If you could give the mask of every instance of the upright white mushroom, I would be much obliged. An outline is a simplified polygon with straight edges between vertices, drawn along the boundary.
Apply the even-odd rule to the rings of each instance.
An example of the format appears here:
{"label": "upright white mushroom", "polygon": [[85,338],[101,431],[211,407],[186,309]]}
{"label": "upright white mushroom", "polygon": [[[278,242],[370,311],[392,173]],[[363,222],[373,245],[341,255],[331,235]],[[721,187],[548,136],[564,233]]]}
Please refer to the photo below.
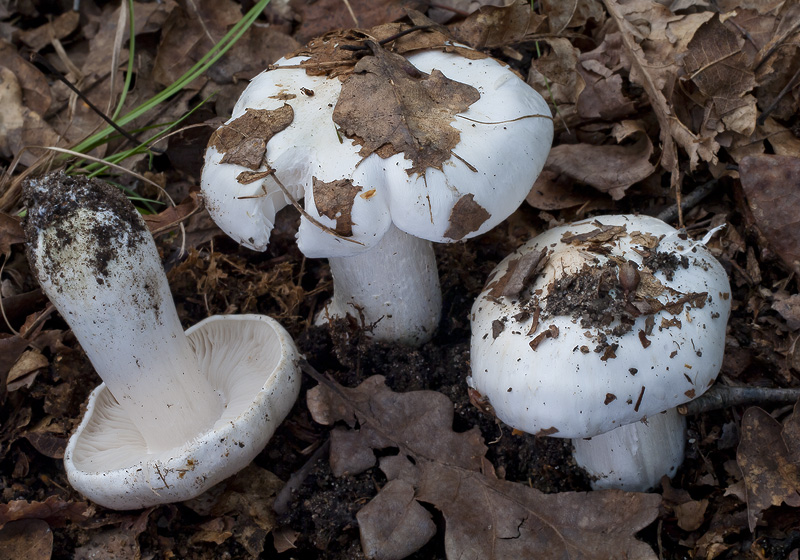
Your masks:
{"label": "upright white mushroom", "polygon": [[131,509],[191,498],[246,466],[259,453],[291,408],[300,390],[296,347],[287,332],[270,317],[251,315],[209,318],[183,333],[155,244],[140,215],[120,191],[100,181],[55,174],[28,182],[24,188],[28,209],[26,228],[29,263],[45,292],[67,322],[103,381],[91,394],[84,419],[70,440],[64,457],[68,478],[75,489],[99,504],[116,509]]}
{"label": "upright white mushroom", "polygon": [[684,459],[685,423],[674,407],[700,396],[714,381],[722,364],[726,325],[730,310],[730,286],[723,268],[705,246],[653,217],[627,216],[603,216],[557,227],[532,239],[498,265],[472,310],[471,376],[468,382],[493,408],[496,416],[509,425],[527,433],[573,438],[576,462],[596,478],[593,487],[643,491],[655,486],[664,475],[672,476]]}
{"label": "upright white mushroom", "polygon": [[[452,46],[416,51],[405,56],[389,51],[393,43],[378,45],[376,37],[352,32],[318,38],[303,55],[281,60],[253,80],[236,104],[232,117],[209,141],[201,186],[212,217],[229,236],[255,250],[265,250],[277,211],[295,199],[306,198],[297,244],[307,257],[328,257],[334,281],[334,296],[318,320],[348,314],[373,326],[374,338],[416,344],[429,340],[439,322],[441,301],[438,275],[431,242],[453,242],[482,234],[502,221],[520,205],[543,167],[554,133],[546,101],[504,64],[463,47]],[[352,71],[338,77],[324,74],[320,67],[342,72],[349,64]]]}

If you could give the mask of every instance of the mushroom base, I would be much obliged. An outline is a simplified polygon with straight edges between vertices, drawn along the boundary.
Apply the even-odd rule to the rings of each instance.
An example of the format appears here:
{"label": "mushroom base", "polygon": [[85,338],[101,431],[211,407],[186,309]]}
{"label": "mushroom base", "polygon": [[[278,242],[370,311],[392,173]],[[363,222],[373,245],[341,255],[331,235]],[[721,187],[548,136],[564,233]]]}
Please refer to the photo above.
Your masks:
{"label": "mushroom base", "polygon": [[334,284],[334,296],[316,318],[316,324],[324,324],[334,317],[353,316],[377,340],[395,341],[412,345],[420,345],[431,339],[439,322],[441,311],[441,293],[435,257],[431,242],[417,238],[391,226],[379,243],[371,250],[349,257],[329,258]]}
{"label": "mushroom base", "polygon": [[673,408],[645,420],[622,426],[611,431],[588,439],[573,439],[575,461],[593,477],[592,488],[596,490],[613,489],[644,492],[658,485],[663,476],[672,477],[684,460],[686,419]]}
{"label": "mushroom base", "polygon": [[[67,445],[64,460],[70,484],[83,495],[102,506],[119,510],[134,509],[190,499],[243,468],[262,450],[280,423],[290,411],[299,393],[300,381],[297,350],[289,334],[272,318],[256,315],[210,317],[186,331],[202,371],[222,397],[224,405],[222,415],[211,429],[180,446],[160,453],[151,453],[144,439],[103,383],[90,394],[85,417]],[[175,428],[163,425],[164,431]]]}

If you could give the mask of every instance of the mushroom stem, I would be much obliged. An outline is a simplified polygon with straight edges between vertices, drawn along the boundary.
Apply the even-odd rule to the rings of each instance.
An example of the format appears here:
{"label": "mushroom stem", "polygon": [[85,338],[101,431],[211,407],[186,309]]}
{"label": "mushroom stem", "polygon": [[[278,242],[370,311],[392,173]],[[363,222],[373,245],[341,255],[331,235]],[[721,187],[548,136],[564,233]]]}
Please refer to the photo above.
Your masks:
{"label": "mushroom stem", "polygon": [[200,370],[193,348],[183,331],[154,241],[141,217],[129,201],[116,189],[99,181],[68,177],[62,174],[31,182],[25,193],[30,200],[26,231],[29,244],[28,257],[44,291],[69,325],[101,378],[144,438],[150,451],[156,452],[184,444],[212,426],[223,410],[220,397]]}
{"label": "mushroom stem", "polygon": [[411,345],[421,344],[431,339],[439,321],[441,310],[441,294],[435,256],[431,242],[409,235],[392,225],[377,245],[368,251],[353,256],[329,258],[334,284],[334,293],[331,300],[317,317],[317,323],[321,324],[333,317],[353,316],[371,331],[376,340],[392,340]]}
{"label": "mushroom stem", "polygon": [[646,491],[658,485],[664,475],[672,477],[684,459],[686,420],[674,407],[664,412],[587,439],[579,438],[573,439],[575,461],[593,477],[592,487],[596,490],[616,488],[628,491]]}

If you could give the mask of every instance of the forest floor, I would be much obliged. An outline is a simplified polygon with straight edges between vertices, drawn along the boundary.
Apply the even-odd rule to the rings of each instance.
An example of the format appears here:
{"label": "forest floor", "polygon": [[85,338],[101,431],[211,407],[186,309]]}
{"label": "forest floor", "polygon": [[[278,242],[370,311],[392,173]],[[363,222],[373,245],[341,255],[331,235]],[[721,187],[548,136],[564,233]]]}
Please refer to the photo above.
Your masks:
{"label": "forest floor", "polygon": [[[451,425],[439,424],[435,433],[486,455],[481,470],[447,479],[436,460],[421,470],[468,488],[450,505],[417,495],[437,534],[401,533],[412,559],[487,557],[488,550],[537,550],[536,558],[732,558],[797,560],[800,548],[800,413],[791,397],[771,402],[775,389],[800,388],[800,226],[800,110],[800,5],[789,1],[595,0],[512,2],[396,0],[295,0],[270,3],[238,42],[214,66],[165,101],[124,125],[142,141],[155,133],[146,127],[181,120],[169,137],[119,163],[139,175],[107,170],[104,177],[151,201],[167,199],[145,179],[162,187],[180,206],[166,212],[155,202],[137,202],[157,239],[182,323],[188,327],[213,314],[260,313],[275,317],[290,332],[309,365],[355,400],[383,395],[367,379],[380,374],[391,391],[405,395],[411,411],[423,411],[431,390],[448,397],[454,414]],[[55,77],[61,72],[103,111],[112,115],[124,89],[121,115],[153,97],[197,62],[250,7],[230,0],[134,3],[132,23],[116,3],[81,0],[79,12],[57,1],[13,0],[0,5],[0,164],[5,172],[0,188],[0,438],[0,557],[83,559],[364,558],[361,529],[376,522],[356,515],[368,506],[380,516],[390,481],[377,460],[397,453],[400,443],[375,449],[375,464],[359,473],[335,476],[328,459],[333,426],[317,423],[306,396],[319,382],[304,373],[300,398],[267,447],[248,468],[193,501],[118,513],[90,503],[69,486],[62,461],[68,438],[81,420],[87,396],[100,380],[66,324],[49,304],[28,267],[21,226],[21,181],[67,165],[75,175],[90,170],[91,160],[61,159],[41,146],[72,147],[106,125],[93,109]],[[555,143],[543,172],[524,204],[502,224],[475,239],[435,246],[443,295],[443,315],[433,340],[417,348],[373,341],[356,321],[338,321],[330,328],[312,324],[333,289],[327,262],[304,257],[294,242],[301,215],[290,206],[280,212],[267,250],[260,254],[237,245],[215,226],[197,195],[205,147],[213,131],[226,120],[248,80],[282,56],[330,30],[420,19],[423,13],[458,40],[504,61],[548,100],[555,116]],[[569,440],[529,435],[512,429],[471,403],[465,380],[470,372],[470,310],[494,266],[519,246],[551,226],[611,212],[660,216],[697,240],[717,225],[726,226],[707,243],[730,277],[732,310],[719,386],[762,388],[741,402],[725,404],[688,416],[687,458],[675,477],[649,495],[591,492],[589,478],[572,460]],[[526,525],[512,546],[479,527],[485,511],[499,527],[510,520],[512,495],[518,494]],[[131,147],[118,137],[91,146],[93,157],[108,158]],[[582,511],[581,528],[559,512]],[[133,28],[132,82],[125,83]],[[394,545],[381,543],[379,554],[390,555]],[[498,501],[484,501],[489,487]]]}

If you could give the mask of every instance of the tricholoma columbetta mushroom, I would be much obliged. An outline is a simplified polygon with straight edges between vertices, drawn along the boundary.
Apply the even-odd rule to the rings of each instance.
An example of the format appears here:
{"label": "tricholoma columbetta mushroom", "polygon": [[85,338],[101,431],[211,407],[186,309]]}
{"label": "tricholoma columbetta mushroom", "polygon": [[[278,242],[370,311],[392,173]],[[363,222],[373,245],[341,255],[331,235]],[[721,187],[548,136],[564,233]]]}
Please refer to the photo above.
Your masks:
{"label": "tricholoma columbetta mushroom", "polygon": [[700,396],[712,385],[722,364],[727,320],[730,312],[730,287],[726,272],[704,245],[651,216],[600,216],[557,227],[530,240],[496,267],[472,310],[471,375],[468,384],[490,404],[498,418],[514,428],[534,434],[573,438],[576,462],[596,478],[593,487],[643,491],[655,486],[664,475],[672,476],[684,459],[685,423],[674,407]]}
{"label": "tricholoma columbetta mushroom", "polygon": [[510,215],[524,199],[543,166],[552,141],[553,128],[548,106],[540,95],[503,64],[476,51],[454,44],[436,31],[417,29],[404,36],[405,25],[388,25],[365,32],[353,31],[332,33],[314,41],[298,55],[282,59],[254,79],[234,107],[232,118],[212,136],[206,153],[201,185],[211,216],[227,234],[250,249],[265,250],[277,211],[297,199],[306,198],[297,243],[306,257],[328,257],[334,281],[334,296],[317,320],[350,314],[372,327],[374,338],[418,344],[431,338],[440,318],[441,298],[437,268],[431,242],[454,242],[484,233]]}
{"label": "tricholoma columbetta mushroom", "polygon": [[186,331],[182,329],[156,246],[141,216],[120,191],[100,181],[55,174],[25,184],[28,214],[25,226],[30,264],[42,287],[70,327],[104,382],[91,393],[84,418],[68,444],[64,459],[69,482],[86,497],[112,509],[131,509],[189,499],[246,466],[264,447],[299,395],[298,353],[289,334],[272,318],[256,315],[210,317]]}

